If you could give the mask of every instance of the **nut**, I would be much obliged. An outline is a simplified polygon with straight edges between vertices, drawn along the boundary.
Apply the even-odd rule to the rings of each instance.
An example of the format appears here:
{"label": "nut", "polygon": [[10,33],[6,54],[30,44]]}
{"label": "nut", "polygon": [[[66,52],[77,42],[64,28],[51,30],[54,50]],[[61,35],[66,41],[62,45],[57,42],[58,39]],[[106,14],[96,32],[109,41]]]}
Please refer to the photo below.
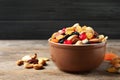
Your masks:
{"label": "nut", "polygon": [[38,64],[46,65],[46,61],[45,60],[40,58],[39,60],[38,58]]}
{"label": "nut", "polygon": [[41,64],[34,64],[33,67],[34,69],[39,70],[39,69],[43,69],[43,65]]}
{"label": "nut", "polygon": [[31,57],[32,59],[36,59],[37,58],[37,54],[36,53],[32,56]]}
{"label": "nut", "polygon": [[20,60],[19,60],[15,63],[19,66],[23,65],[24,61]]}
{"label": "nut", "polygon": [[27,55],[23,57],[22,58],[21,60],[23,61],[27,61],[32,59],[30,55]]}
{"label": "nut", "polygon": [[82,40],[81,42],[80,40],[76,42],[75,45],[82,45]]}
{"label": "nut", "polygon": [[108,72],[115,73],[117,72],[117,69],[115,67],[111,67],[107,69]]}
{"label": "nut", "polygon": [[33,65],[35,64],[32,64],[25,62],[24,65],[25,68],[29,69],[33,68]]}
{"label": "nut", "polygon": [[83,42],[81,43],[85,44],[89,42],[88,39],[85,39],[81,41]]}
{"label": "nut", "polygon": [[108,36],[106,36],[103,40],[102,38],[102,42],[106,42],[108,38]]}
{"label": "nut", "polygon": [[90,39],[89,42],[93,43],[97,43],[101,41],[100,40],[96,38],[92,38],[94,39]]}
{"label": "nut", "polygon": [[99,35],[98,37],[101,42],[104,38],[104,35]]}
{"label": "nut", "polygon": [[115,57],[117,58],[114,58],[111,62],[112,65],[117,68],[120,68],[120,57]]}
{"label": "nut", "polygon": [[43,58],[39,58],[44,60],[46,61],[49,61],[50,59],[45,57],[41,57]]}

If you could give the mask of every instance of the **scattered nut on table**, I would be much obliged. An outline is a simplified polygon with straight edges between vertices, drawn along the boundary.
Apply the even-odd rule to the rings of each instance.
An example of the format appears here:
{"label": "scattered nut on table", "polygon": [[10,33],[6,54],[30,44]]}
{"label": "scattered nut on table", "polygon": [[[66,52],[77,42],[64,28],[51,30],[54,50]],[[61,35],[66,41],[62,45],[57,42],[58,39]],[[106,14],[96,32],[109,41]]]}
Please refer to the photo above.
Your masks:
{"label": "scattered nut on table", "polygon": [[45,62],[49,61],[49,58],[44,57],[42,58],[37,58],[37,54],[35,52],[35,54],[31,56],[32,55],[27,55],[22,57],[21,60],[16,61],[16,64],[19,66],[24,65],[24,68],[29,69],[34,68],[36,70],[43,69],[44,67],[44,65],[48,64]]}

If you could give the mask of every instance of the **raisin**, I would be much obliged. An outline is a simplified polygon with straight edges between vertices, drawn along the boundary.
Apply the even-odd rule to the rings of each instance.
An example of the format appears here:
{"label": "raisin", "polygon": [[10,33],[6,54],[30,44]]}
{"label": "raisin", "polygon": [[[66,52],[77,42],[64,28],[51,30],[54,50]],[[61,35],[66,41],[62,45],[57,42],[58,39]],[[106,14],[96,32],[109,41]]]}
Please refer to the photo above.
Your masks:
{"label": "raisin", "polygon": [[64,39],[61,39],[57,42],[60,43],[62,43],[60,44],[64,43]]}
{"label": "raisin", "polygon": [[79,33],[75,31],[76,32],[74,32],[70,35],[78,35],[79,37]]}

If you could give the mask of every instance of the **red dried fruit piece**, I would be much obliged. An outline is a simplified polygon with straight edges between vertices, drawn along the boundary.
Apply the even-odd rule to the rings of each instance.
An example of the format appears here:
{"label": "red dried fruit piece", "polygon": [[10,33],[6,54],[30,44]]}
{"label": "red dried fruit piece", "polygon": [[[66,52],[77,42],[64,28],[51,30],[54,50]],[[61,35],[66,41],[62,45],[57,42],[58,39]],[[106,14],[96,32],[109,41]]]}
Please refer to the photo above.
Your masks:
{"label": "red dried fruit piece", "polygon": [[83,40],[87,38],[86,33],[83,33],[79,36],[80,40]]}
{"label": "red dried fruit piece", "polygon": [[65,39],[64,44],[72,44],[72,41],[70,40],[66,40]]}
{"label": "red dried fruit piece", "polygon": [[62,31],[65,31],[66,28],[63,28]]}
{"label": "red dried fruit piece", "polygon": [[113,60],[114,58],[119,57],[114,53],[106,53],[104,59],[104,60],[109,61]]}

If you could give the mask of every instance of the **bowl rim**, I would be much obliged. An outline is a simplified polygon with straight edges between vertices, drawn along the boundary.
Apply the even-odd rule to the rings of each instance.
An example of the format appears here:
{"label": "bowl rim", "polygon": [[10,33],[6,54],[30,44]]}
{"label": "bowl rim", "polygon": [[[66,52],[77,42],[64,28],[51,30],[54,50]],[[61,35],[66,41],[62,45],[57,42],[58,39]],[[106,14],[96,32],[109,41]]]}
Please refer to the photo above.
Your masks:
{"label": "bowl rim", "polygon": [[107,42],[108,41],[99,43],[89,44],[77,45],[72,44],[72,45],[67,44],[63,44],[57,43],[50,41],[51,37],[50,39],[49,37],[48,42],[56,45],[65,46],[74,46],[75,47],[80,46],[84,46],[82,47],[87,46],[94,46],[107,44]]}

